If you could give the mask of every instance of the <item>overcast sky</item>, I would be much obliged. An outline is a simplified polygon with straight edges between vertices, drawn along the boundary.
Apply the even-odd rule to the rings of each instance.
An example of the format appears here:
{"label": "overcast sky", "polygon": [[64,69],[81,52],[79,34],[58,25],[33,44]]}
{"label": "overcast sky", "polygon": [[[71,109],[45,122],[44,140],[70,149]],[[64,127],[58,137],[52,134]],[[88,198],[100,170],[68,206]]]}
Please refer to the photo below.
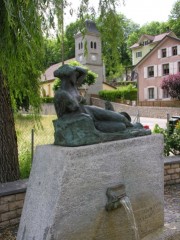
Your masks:
{"label": "overcast sky", "polygon": [[[118,8],[118,11],[124,14],[127,18],[131,19],[136,23],[142,25],[149,22],[156,21],[163,22],[168,20],[168,15],[170,15],[170,11],[171,11],[173,6],[176,1],[177,0],[125,0],[125,5],[121,4]],[[74,17],[68,16],[66,13],[65,20],[65,25],[69,24],[71,22],[75,21],[75,14]],[[79,7],[80,0],[72,0],[72,5],[75,9],[78,5]],[[90,0],[90,4],[96,7],[99,0]]]}

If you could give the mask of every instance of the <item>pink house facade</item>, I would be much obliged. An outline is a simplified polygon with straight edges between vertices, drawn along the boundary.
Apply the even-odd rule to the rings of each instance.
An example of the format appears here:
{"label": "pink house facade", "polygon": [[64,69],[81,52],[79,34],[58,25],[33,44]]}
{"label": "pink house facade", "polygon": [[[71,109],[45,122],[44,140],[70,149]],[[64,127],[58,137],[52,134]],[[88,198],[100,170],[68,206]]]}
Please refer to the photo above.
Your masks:
{"label": "pink house facade", "polygon": [[174,74],[180,72],[180,39],[170,36],[166,36],[135,66],[135,70],[138,74],[138,91],[139,89],[138,100],[143,101],[171,100],[171,99],[167,92],[161,89],[161,84],[164,77],[170,74]]}

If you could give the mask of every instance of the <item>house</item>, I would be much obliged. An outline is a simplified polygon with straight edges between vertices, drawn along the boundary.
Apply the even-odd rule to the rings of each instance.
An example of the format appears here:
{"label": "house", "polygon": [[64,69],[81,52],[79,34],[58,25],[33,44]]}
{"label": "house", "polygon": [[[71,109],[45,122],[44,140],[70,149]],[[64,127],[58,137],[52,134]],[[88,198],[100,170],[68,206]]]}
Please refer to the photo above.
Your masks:
{"label": "house", "polygon": [[180,72],[180,39],[176,37],[166,34],[163,39],[160,40],[156,46],[149,51],[136,65],[134,69],[138,75],[138,90],[139,92],[138,97],[139,102],[144,101],[170,100],[170,96],[169,96],[167,91],[161,89],[161,84],[164,77],[170,74],[174,74]]}
{"label": "house", "polygon": [[136,43],[129,48],[132,50],[132,64],[135,65],[147,54],[162,40],[165,36],[169,36],[177,38],[176,37],[176,35],[172,32],[168,32],[154,36],[153,35],[149,35],[145,34],[141,36],[137,43]]}
{"label": "house", "polygon": [[[75,58],[65,61],[65,65],[66,64],[72,60],[75,60],[87,67],[98,75],[97,80],[96,78],[96,83],[90,86],[85,86],[87,94],[98,94],[98,92],[104,88],[110,87],[105,84],[102,83],[105,82],[105,68],[102,60],[101,37],[99,31],[98,31],[94,22],[90,20],[86,20],[85,24],[86,28],[85,36],[81,33],[77,33],[75,37]],[[53,74],[56,69],[61,66],[61,63],[58,63],[51,66],[42,74],[41,79],[41,83],[42,95],[45,96],[54,97],[53,86],[55,79],[55,78]]]}

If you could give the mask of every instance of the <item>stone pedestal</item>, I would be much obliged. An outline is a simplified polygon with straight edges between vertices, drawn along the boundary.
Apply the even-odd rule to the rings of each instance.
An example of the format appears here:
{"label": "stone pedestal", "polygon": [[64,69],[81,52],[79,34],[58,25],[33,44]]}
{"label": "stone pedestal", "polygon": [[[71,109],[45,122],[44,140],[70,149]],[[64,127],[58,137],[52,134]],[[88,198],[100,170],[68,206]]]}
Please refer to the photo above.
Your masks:
{"label": "stone pedestal", "polygon": [[139,230],[141,238],[145,237],[152,232],[163,226],[164,220],[164,213],[163,204],[164,200],[163,169],[163,137],[160,135],[147,136],[80,147],[63,147],[51,145],[38,146],[36,150],[23,210],[17,240],[108,240],[135,240],[134,235],[125,211],[123,207],[117,209],[110,212],[105,211],[105,206],[107,202],[106,192],[107,188],[122,183],[125,185],[127,195],[130,199]]}

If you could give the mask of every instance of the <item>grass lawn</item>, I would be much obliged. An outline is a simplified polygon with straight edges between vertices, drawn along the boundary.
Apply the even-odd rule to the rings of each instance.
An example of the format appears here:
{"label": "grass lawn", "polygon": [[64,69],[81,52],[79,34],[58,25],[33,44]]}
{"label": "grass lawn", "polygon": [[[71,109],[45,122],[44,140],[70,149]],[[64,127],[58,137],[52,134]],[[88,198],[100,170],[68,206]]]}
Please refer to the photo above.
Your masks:
{"label": "grass lawn", "polygon": [[54,130],[52,120],[56,119],[56,115],[45,115],[40,117],[40,121],[38,122],[37,123],[32,115],[19,115],[19,114],[15,116],[15,124],[17,136],[18,146],[19,162],[20,168],[21,178],[27,178],[29,175],[31,167],[31,163],[32,159],[31,160],[32,149],[31,151],[32,145],[32,129],[34,129],[34,150],[37,145],[52,144],[54,140]]}

